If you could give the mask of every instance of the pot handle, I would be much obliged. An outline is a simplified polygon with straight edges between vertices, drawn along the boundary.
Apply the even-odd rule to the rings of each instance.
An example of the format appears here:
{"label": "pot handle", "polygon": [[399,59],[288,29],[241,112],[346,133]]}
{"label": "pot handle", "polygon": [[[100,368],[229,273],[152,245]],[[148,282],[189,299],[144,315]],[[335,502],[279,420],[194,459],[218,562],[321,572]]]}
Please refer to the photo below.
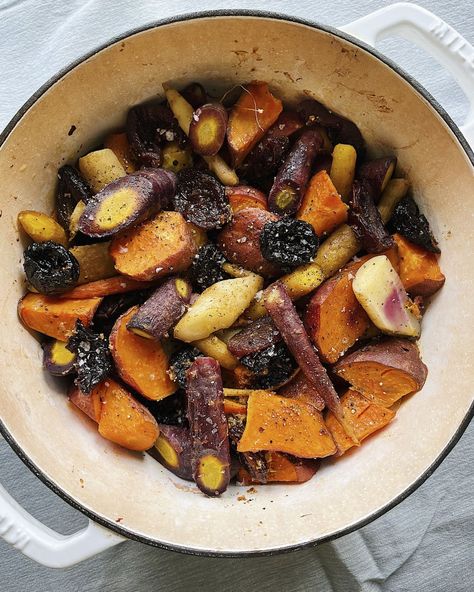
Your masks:
{"label": "pot handle", "polygon": [[470,108],[464,125],[460,126],[461,131],[469,144],[474,147],[474,47],[449,25],[437,16],[422,7],[410,3],[400,2],[383,8],[342,27],[341,30],[372,46],[376,45],[377,41],[391,35],[399,35],[414,42],[430,54],[453,75],[470,102]]}
{"label": "pot handle", "polygon": [[0,484],[0,537],[30,558],[45,566],[53,568],[63,568],[71,566],[99,553],[108,548],[126,540],[92,521],[83,529],[71,535],[62,535],[45,526],[24,510],[9,494]]}

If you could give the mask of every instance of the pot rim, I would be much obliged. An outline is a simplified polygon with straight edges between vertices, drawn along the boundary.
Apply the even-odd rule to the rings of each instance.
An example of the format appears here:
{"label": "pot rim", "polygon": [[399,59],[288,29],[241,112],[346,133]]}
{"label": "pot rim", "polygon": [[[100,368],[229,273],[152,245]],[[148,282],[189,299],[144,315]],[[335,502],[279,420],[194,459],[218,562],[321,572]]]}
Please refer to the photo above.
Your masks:
{"label": "pot rim", "polygon": [[[222,17],[250,17],[283,21],[303,25],[338,37],[366,51],[392,69],[432,106],[454,134],[474,167],[474,152],[458,127],[446,111],[419,82],[389,58],[380,53],[376,49],[353,36],[333,27],[283,13],[262,10],[242,9],[219,9],[211,11],[199,11],[182,14],[162,19],[134,28],[114,37],[73,61],[44,83],[17,111],[0,134],[0,147],[2,146],[23,116],[54,84],[76,67],[103,50],[118,42],[143,32],[166,25],[205,18]],[[241,551],[219,551],[205,550],[165,543],[149,537],[131,532],[126,528],[115,522],[103,517],[88,509],[67,493],[45,474],[25,453],[0,418],[0,432],[17,455],[33,473],[37,477],[56,494],[73,507],[95,522],[113,531],[126,538],[167,550],[185,554],[206,557],[243,557],[270,556],[313,547],[336,539],[351,533],[369,524],[399,504],[421,486],[434,472],[458,442],[474,415],[474,401],[451,439],[435,460],[409,487],[384,506],[354,524],[339,530],[329,535],[309,540],[305,542],[267,550]]]}

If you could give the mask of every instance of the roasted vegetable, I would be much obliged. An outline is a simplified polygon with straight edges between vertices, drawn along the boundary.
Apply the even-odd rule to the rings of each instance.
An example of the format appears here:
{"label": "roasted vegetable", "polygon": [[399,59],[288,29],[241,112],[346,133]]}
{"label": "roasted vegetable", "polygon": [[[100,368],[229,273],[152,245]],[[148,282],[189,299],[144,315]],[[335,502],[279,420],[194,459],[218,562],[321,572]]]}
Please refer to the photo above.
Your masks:
{"label": "roasted vegetable", "polygon": [[365,163],[358,169],[358,178],[364,183],[368,183],[372,190],[372,194],[376,203],[379,200],[380,196],[386,187],[394,172],[396,167],[397,161],[396,157],[383,157]]}
{"label": "roasted vegetable", "polygon": [[280,114],[277,120],[268,131],[268,136],[273,137],[290,137],[303,127],[303,122],[297,112],[292,110],[288,110],[284,109]]}
{"label": "roasted vegetable", "polygon": [[201,291],[209,287],[215,283],[226,279],[230,279],[230,275],[223,270],[223,266],[226,261],[224,256],[213,243],[209,243],[200,247],[196,255],[193,260],[190,270],[190,277],[193,284],[197,289]]}
{"label": "roasted vegetable", "polygon": [[346,144],[338,144],[333,148],[332,158],[332,162],[330,166],[330,177],[337,191],[340,195],[343,201],[348,201],[352,187],[353,180],[354,180],[357,157],[357,152],[353,146]]}
{"label": "roasted vegetable", "polygon": [[188,146],[181,146],[177,140],[173,142],[170,142],[165,145],[162,150],[162,161],[163,159],[162,167],[167,170],[171,171],[176,174],[185,168],[193,167],[193,158],[191,148]]}
{"label": "roasted vegetable", "polygon": [[[267,482],[268,470],[268,466],[265,452],[247,452],[243,453],[237,453],[239,461],[248,473],[251,479],[263,484]],[[233,449],[236,450],[244,432],[245,426],[245,421],[243,417],[238,415],[232,415],[228,417],[228,424],[229,438]]]}
{"label": "roasted vegetable", "polygon": [[[107,296],[103,299],[96,312],[94,318],[94,328],[98,331],[102,332],[107,335],[109,335],[118,317],[134,306],[142,304],[151,294],[153,290],[147,289],[143,289],[136,287],[133,291],[125,293],[120,293]],[[128,280],[129,283],[134,280]]]}
{"label": "roasted vegetable", "polygon": [[355,296],[365,310],[367,314],[376,327],[385,333],[418,338],[421,330],[419,316],[408,296],[398,275],[389,260],[384,254],[370,259],[362,265],[356,273],[352,285]]}
{"label": "roasted vegetable", "polygon": [[96,281],[78,286],[67,292],[61,294],[61,298],[78,299],[101,297],[109,296],[117,294],[122,294],[133,291],[145,289],[154,286],[156,282],[141,282],[124,276],[116,275],[114,277]]}
{"label": "roasted vegetable", "polygon": [[267,200],[265,194],[253,187],[240,185],[235,187],[226,187],[225,191],[234,215],[243,209],[252,208],[256,208],[264,210],[267,210]]}
{"label": "roasted vegetable", "polygon": [[205,156],[212,156],[218,153],[224,142],[226,134],[227,124],[227,112],[221,103],[207,103],[195,110],[189,128],[189,137],[195,153]]}
{"label": "roasted vegetable", "polygon": [[316,234],[320,237],[331,232],[347,220],[347,207],[341,199],[327,172],[323,170],[315,174],[312,178],[305,193],[300,207],[297,213],[297,218],[307,222],[312,225]]}
{"label": "roasted vegetable", "polygon": [[225,280],[212,285],[203,292],[191,306],[175,327],[174,334],[176,338],[186,342],[190,342],[202,339],[217,331],[231,326],[240,316],[248,306],[257,292],[262,288],[263,280],[258,276],[253,275],[241,278]]}
{"label": "roasted vegetable", "polygon": [[297,110],[306,125],[311,126],[317,124],[327,129],[334,144],[348,144],[353,146],[356,150],[360,158],[365,154],[365,143],[359,129],[356,124],[340,115],[336,114],[331,111],[321,103],[313,99],[307,99],[299,104]]}
{"label": "roasted vegetable", "polygon": [[373,200],[373,192],[367,182],[354,181],[353,185],[348,216],[348,221],[356,237],[364,249],[370,253],[380,253],[389,249],[393,246],[394,242],[392,238],[384,226],[379,212]]}
{"label": "roasted vegetable", "polygon": [[113,368],[108,347],[108,343],[103,334],[94,333],[86,328],[80,320],[78,320],[73,334],[69,339],[67,343],[66,348],[75,355],[74,365],[77,375],[75,382],[82,392],[86,394],[90,393],[92,389],[109,376]]}
{"label": "roasted vegetable", "polygon": [[77,284],[83,284],[105,279],[112,277],[117,273],[114,267],[114,263],[109,254],[110,242],[96,243],[71,247],[70,251],[79,263],[80,273]]}
{"label": "roasted vegetable", "polygon": [[390,338],[364,347],[347,355],[338,362],[334,368],[334,372],[348,382],[370,400],[375,402],[382,406],[389,407],[404,395],[418,391],[423,387],[427,376],[427,368],[421,360],[416,344],[407,340]]}
{"label": "roasted vegetable", "polygon": [[[112,182],[126,175],[124,168],[115,154],[112,150],[107,148],[91,152],[79,159],[79,168],[82,175],[95,194],[99,192]],[[84,203],[88,204],[89,200]]]}
{"label": "roasted vegetable", "polygon": [[221,376],[218,363],[210,357],[198,357],[193,363],[187,373],[187,381],[186,390],[188,413],[193,450],[192,462],[194,479],[199,489],[209,496],[217,496],[225,491],[230,481],[230,457],[227,422],[223,406],[223,393]]}
{"label": "roasted vegetable", "polygon": [[400,234],[412,242],[420,246],[433,253],[440,253],[440,250],[432,234],[429,223],[424,215],[420,213],[418,206],[411,196],[405,196],[397,205],[389,222],[389,228],[392,232]]}
{"label": "roasted vegetable", "polygon": [[110,248],[110,253],[115,263],[115,267],[118,272],[140,281],[150,281],[170,274],[185,271],[190,265],[202,241],[202,233],[196,227],[187,223],[178,212],[166,211],[160,213],[153,218],[128,231],[113,239]]}
{"label": "roasted vegetable", "polygon": [[188,422],[186,414],[187,410],[186,407],[185,392],[179,389],[177,392],[163,399],[156,401],[147,400],[143,402],[150,411],[159,424],[174,426],[188,427]]}
{"label": "roasted vegetable", "polygon": [[270,262],[265,258],[261,249],[261,234],[264,228],[271,222],[275,222],[279,219],[275,214],[256,208],[247,208],[234,215],[232,222],[221,231],[218,237],[218,246],[226,258],[231,262],[242,266],[247,269],[266,277],[278,275],[280,271],[279,267]]}
{"label": "roasted vegetable", "polygon": [[275,175],[287,156],[290,144],[289,138],[285,136],[265,135],[256,145],[247,156],[238,171],[246,180],[266,189],[267,185],[271,187]]}
{"label": "roasted vegetable", "polygon": [[305,317],[305,325],[312,341],[315,345],[322,360],[328,363],[333,363],[359,339],[366,331],[370,322],[366,312],[357,299],[352,288],[352,283],[356,272],[367,259],[348,265],[337,275],[329,279],[320,286],[312,297],[308,305]]}
{"label": "roasted vegetable", "polygon": [[104,147],[112,150],[120,162],[127,174],[135,172],[137,167],[135,166],[134,157],[126,133],[122,132],[123,133],[112,133],[107,136],[104,142]]}
{"label": "roasted vegetable", "polygon": [[95,388],[88,394],[83,393],[74,383],[69,390],[68,397],[69,401],[95,422],[98,423],[100,419],[102,409],[102,405],[100,397],[100,393],[104,385],[102,384]]}
{"label": "roasted vegetable", "polygon": [[313,260],[319,245],[318,237],[310,223],[301,220],[297,220],[290,217],[285,217],[279,220],[267,222],[260,233],[259,239],[261,252],[266,260],[277,265],[283,270],[288,270]]}
{"label": "roasted vegetable", "polygon": [[289,379],[295,368],[295,363],[287,348],[284,343],[277,343],[264,349],[251,354],[246,355],[240,358],[240,363],[252,372],[251,380],[253,389],[265,389],[277,387]]}
{"label": "roasted vegetable", "polygon": [[186,378],[187,370],[189,369],[196,358],[203,355],[196,347],[186,346],[170,356],[170,362],[169,374],[172,380],[178,384],[180,388],[186,389]]}
{"label": "roasted vegetable", "polygon": [[[347,420],[351,425],[354,432],[360,442],[373,433],[389,424],[395,416],[395,411],[379,405],[370,401],[360,393],[350,388],[341,398],[341,404],[346,412]],[[344,429],[332,413],[328,413],[325,420],[327,429],[328,429],[338,449],[337,456],[344,454],[350,448],[354,446],[353,440],[348,437]]]}
{"label": "roasted vegetable", "polygon": [[60,341],[56,339],[43,344],[43,367],[51,374],[55,376],[65,376],[74,372],[74,368],[75,354],[68,350],[64,341]]}
{"label": "roasted vegetable", "polygon": [[394,239],[398,248],[400,264],[400,278],[404,287],[411,295],[418,296],[427,297],[432,295],[442,287],[445,281],[445,277],[440,269],[436,254],[433,253],[411,242],[399,234],[395,234]]}
{"label": "roasted vegetable", "polygon": [[23,267],[27,280],[36,290],[42,294],[48,295],[59,294],[68,290],[76,284],[79,278],[80,270],[78,261],[71,253],[60,244],[50,241],[42,243],[33,243],[25,250]]}
{"label": "roasted vegetable", "polygon": [[232,370],[237,366],[238,361],[229,350],[225,342],[220,339],[215,335],[210,335],[209,337],[192,342],[193,345],[197,348],[205,355],[213,358],[225,369]]}
{"label": "roasted vegetable", "polygon": [[82,201],[85,205],[92,195],[90,187],[78,171],[73,167],[69,165],[65,165],[58,170],[58,184],[55,207],[56,216],[59,223],[68,233],[71,215],[77,203]]}
{"label": "roasted vegetable", "polygon": [[173,198],[173,207],[183,215],[185,219],[206,230],[214,228],[219,228],[229,221],[232,215],[231,209],[222,184],[209,174],[193,169],[185,169],[179,173],[176,194]]}
{"label": "roasted vegetable", "polygon": [[78,318],[86,326],[90,324],[102,298],[94,298],[79,300],[50,297],[39,294],[29,293],[20,300],[18,307],[18,313],[20,318],[25,325],[32,329],[59,340],[66,341],[73,334]]}
{"label": "roasted vegetable", "polygon": [[144,304],[140,306],[138,310],[127,324],[127,329],[140,336],[145,338],[159,340],[168,335],[169,330],[184,313],[186,310],[186,306],[191,296],[191,286],[186,280],[179,278],[170,278],[156,290]]}
{"label": "roasted vegetable", "polygon": [[228,348],[235,356],[239,358],[260,352],[281,341],[281,335],[269,315],[255,321],[231,337],[228,343]]}
{"label": "roasted vegetable", "polygon": [[169,470],[181,478],[189,481],[193,480],[192,460],[193,452],[191,436],[188,428],[163,424],[159,424],[159,435],[153,448],[148,452]]}
{"label": "roasted vegetable", "polygon": [[97,237],[106,237],[127,229],[167,206],[176,189],[176,180],[174,174],[163,169],[156,169],[136,172],[109,184],[89,201],[79,221],[79,230],[88,236]]}
{"label": "roasted vegetable", "polygon": [[291,380],[284,385],[278,390],[278,395],[294,399],[301,400],[311,405],[317,410],[322,411],[325,406],[324,400],[314,386],[307,378],[304,373],[300,371],[290,379]]}
{"label": "roasted vegetable", "polygon": [[307,186],[311,171],[311,166],[316,156],[323,146],[323,139],[319,129],[308,129],[303,132],[297,140],[277,174],[268,198],[268,205],[270,210],[279,214],[293,214],[297,211],[299,207]]}
{"label": "roasted vegetable", "polygon": [[237,476],[237,481],[245,485],[269,483],[303,483],[311,479],[317,471],[319,466],[319,461],[311,459],[302,459],[287,454],[276,452],[266,452],[265,459],[267,468],[266,481],[251,476],[250,472],[244,468],[240,469]]}
{"label": "roasted vegetable", "polygon": [[76,241],[78,237],[84,237],[79,232],[79,221],[87,205],[82,200],[77,203],[72,212],[69,221],[69,227],[68,229],[70,242]]}
{"label": "roasted vegetable", "polygon": [[305,402],[269,394],[256,396],[251,394],[248,399],[246,427],[237,447],[238,452],[257,452],[263,450],[285,452],[303,458],[317,458],[329,456],[336,452],[336,447],[324,423],[321,413]]}
{"label": "roasted vegetable", "polygon": [[247,411],[246,403],[241,403],[234,399],[228,399],[224,398],[224,411],[227,416],[232,415],[236,415],[245,416]]}
{"label": "roasted vegetable", "polygon": [[227,140],[233,160],[235,166],[239,166],[256,143],[262,138],[265,133],[275,122],[282,111],[282,103],[271,94],[266,82],[253,82],[244,86],[242,94],[233,108],[229,117],[227,132]]}
{"label": "roasted vegetable", "polygon": [[204,88],[200,83],[196,82],[192,82],[185,87],[181,92],[182,96],[189,102],[194,109],[196,109],[207,103],[208,99],[207,94]]}
{"label": "roasted vegetable", "polygon": [[101,436],[130,450],[141,451],[147,450],[153,446],[159,435],[158,424],[149,411],[118,383],[109,379],[99,385],[100,399],[102,404],[98,428]]}
{"label": "roasted vegetable", "polygon": [[153,400],[159,400],[175,392],[176,386],[171,380],[168,374],[168,357],[161,344],[156,341],[142,338],[127,330],[127,325],[137,312],[139,307],[134,307],[118,318],[112,330],[110,337],[110,347],[118,373],[123,380],[146,398]]}
{"label": "roasted vegetable", "polygon": [[41,243],[50,241],[67,247],[68,242],[65,229],[52,218],[42,213],[29,210],[23,210],[18,216],[18,222],[23,229],[30,237],[34,242]]}

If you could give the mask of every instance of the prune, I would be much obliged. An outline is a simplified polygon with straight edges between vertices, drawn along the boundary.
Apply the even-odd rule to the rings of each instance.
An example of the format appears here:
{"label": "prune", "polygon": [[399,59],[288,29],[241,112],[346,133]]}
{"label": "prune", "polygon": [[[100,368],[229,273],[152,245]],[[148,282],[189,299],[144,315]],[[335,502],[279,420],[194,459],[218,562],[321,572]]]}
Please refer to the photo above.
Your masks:
{"label": "prune", "polygon": [[196,109],[208,102],[208,97],[206,92],[204,88],[200,83],[196,82],[192,82],[185,87],[181,92],[181,95],[191,104],[194,109]]}
{"label": "prune", "polygon": [[379,212],[375,204],[373,197],[373,192],[368,182],[360,181],[355,180],[353,184],[348,215],[348,222],[362,246],[369,253],[381,253],[393,247],[394,241],[384,226]]}
{"label": "prune", "polygon": [[230,352],[238,358],[255,353],[267,348],[282,340],[281,335],[270,317],[268,315],[256,320],[233,336],[228,343],[228,348]]}
{"label": "prune", "polygon": [[99,331],[107,335],[110,334],[116,319],[133,306],[143,304],[152,293],[154,289],[150,289],[120,294],[113,295],[105,297],[99,306],[94,317],[94,328]]}
{"label": "prune", "polygon": [[190,276],[193,286],[200,291],[204,290],[215,283],[232,277],[225,272],[222,267],[226,260],[224,256],[213,243],[209,243],[199,248],[198,252],[194,259],[190,269]]}
{"label": "prune", "polygon": [[290,269],[311,261],[314,257],[317,251],[319,244],[319,240],[312,226],[306,222],[288,217],[286,217],[274,222],[268,222],[264,227],[260,237],[260,246],[263,256],[268,260],[280,266],[283,270],[287,268]]}
{"label": "prune", "polygon": [[24,251],[24,269],[26,277],[29,283],[39,292],[46,295],[62,293],[70,289],[77,283],[80,272],[80,267],[78,262],[71,252],[61,245],[51,241],[41,243],[33,243]]}
{"label": "prune", "polygon": [[180,426],[184,427],[188,425],[186,414],[186,403],[184,391],[179,390],[175,393],[159,401],[153,401],[142,399],[143,403],[149,410],[158,422],[158,423],[167,425]]}
{"label": "prune", "polygon": [[185,219],[206,230],[221,227],[231,219],[232,213],[228,199],[225,192],[225,188],[222,184],[209,174],[189,168],[181,171],[178,176],[177,192],[172,201],[175,209],[183,215]]}
{"label": "prune", "polygon": [[412,197],[407,196],[398,203],[390,220],[388,226],[391,232],[400,234],[412,242],[423,247],[430,252],[437,253],[441,252],[431,231],[429,223],[425,216],[421,214],[417,205]]}
{"label": "prune", "polygon": [[186,373],[196,358],[203,355],[198,349],[191,346],[187,346],[175,353],[170,358],[170,378],[177,383],[181,388],[186,389]]}
{"label": "prune", "polygon": [[240,169],[241,176],[251,182],[258,184],[270,178],[274,177],[282,164],[288,152],[290,142],[288,137],[282,136],[267,135],[255,146],[246,158]]}
{"label": "prune", "polygon": [[76,323],[75,333],[71,336],[66,346],[68,350],[76,354],[74,363],[77,373],[77,377],[75,383],[83,393],[90,393],[93,388],[100,382],[110,375],[113,368],[107,340],[104,334],[95,333],[86,328],[79,319]]}
{"label": "prune", "polygon": [[[267,482],[268,476],[268,465],[265,451],[258,452],[236,453],[241,464],[249,473],[253,481],[263,484]],[[236,452],[238,444],[241,438],[245,428],[245,418],[242,416],[230,415],[228,418],[229,441],[233,452]]]}
{"label": "prune", "polygon": [[278,386],[289,378],[295,367],[295,362],[284,342],[280,342],[269,347],[259,352],[242,357],[239,361],[253,373],[252,384],[253,388],[259,388],[264,389]]}
{"label": "prune", "polygon": [[92,196],[91,189],[80,173],[73,167],[69,165],[65,165],[58,170],[58,184],[55,208],[57,220],[66,231],[69,232],[69,223],[71,215],[77,203],[80,201],[87,203]]}
{"label": "prune", "polygon": [[133,154],[140,165],[154,168],[160,166],[162,161],[161,147],[164,142],[177,141],[181,144],[185,144],[187,140],[172,112],[167,106],[159,103],[152,103],[144,105],[139,105],[130,109],[127,116],[126,128],[128,141]]}

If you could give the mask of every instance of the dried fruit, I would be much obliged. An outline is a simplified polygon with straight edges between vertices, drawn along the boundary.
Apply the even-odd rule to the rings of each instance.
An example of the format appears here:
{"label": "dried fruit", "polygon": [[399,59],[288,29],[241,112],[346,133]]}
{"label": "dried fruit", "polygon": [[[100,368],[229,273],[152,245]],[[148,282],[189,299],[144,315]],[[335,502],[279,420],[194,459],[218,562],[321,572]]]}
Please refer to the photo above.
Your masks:
{"label": "dried fruit", "polygon": [[319,240],[311,224],[302,220],[298,220],[288,217],[272,222],[268,222],[264,227],[260,235],[260,248],[263,255],[267,260],[278,265],[284,270],[290,269],[311,261],[314,257],[317,251],[319,244]]}
{"label": "dried fruit", "polygon": [[208,102],[207,94],[204,88],[200,83],[196,82],[192,82],[185,87],[181,92],[181,95],[191,104],[194,109],[196,109]]}
{"label": "dried fruit", "polygon": [[178,182],[176,194],[172,201],[175,209],[183,215],[186,220],[193,223],[199,227],[207,230],[221,227],[231,219],[232,213],[228,199],[225,192],[225,187],[211,175],[194,169],[185,169],[178,174]]}
{"label": "dried fruit", "polygon": [[105,297],[99,306],[94,317],[94,327],[99,331],[109,335],[118,317],[128,310],[133,306],[143,304],[151,294],[153,290],[149,289],[126,293],[118,294]]}
{"label": "dried fruit", "polygon": [[106,337],[102,334],[95,333],[86,328],[79,319],[76,323],[75,333],[69,339],[66,347],[70,351],[76,354],[74,365],[77,372],[77,377],[75,383],[83,393],[90,393],[96,385],[111,374],[113,367]]}
{"label": "dried fruit", "polygon": [[177,392],[158,401],[152,401],[144,400],[143,402],[155,418],[158,423],[173,426],[187,426],[188,422],[186,414],[186,402],[184,392],[178,390]]}
{"label": "dried fruit", "polygon": [[[267,482],[268,476],[268,464],[266,460],[266,451],[260,451],[258,452],[253,452],[237,453],[238,458],[243,467],[245,468],[253,480],[263,484]],[[228,424],[229,438],[232,448],[236,451],[239,442],[245,430],[245,418],[240,415],[230,415],[228,418]]]}
{"label": "dried fruit", "polygon": [[289,138],[285,136],[281,136],[267,135],[255,146],[246,158],[240,169],[241,176],[251,182],[258,184],[274,177],[282,164],[288,152],[289,146]]}
{"label": "dried fruit", "polygon": [[24,270],[28,281],[39,293],[49,295],[62,293],[72,288],[78,280],[80,272],[80,267],[78,261],[64,246],[50,241],[42,243],[33,243],[24,251]]}
{"label": "dried fruit", "polygon": [[295,368],[295,363],[288,349],[284,343],[280,342],[269,347],[259,352],[242,357],[239,361],[252,372],[253,376],[252,387],[260,389],[264,389],[278,386],[289,378]]}
{"label": "dried fruit", "polygon": [[397,232],[412,242],[423,247],[430,252],[437,253],[441,252],[432,234],[429,223],[424,215],[420,213],[418,206],[411,196],[407,196],[398,203],[390,220],[388,225],[391,232],[395,233]]}
{"label": "dried fruit", "polygon": [[231,337],[228,343],[228,350],[238,358],[252,354],[268,348],[278,342],[282,339],[278,330],[272,320],[269,316],[265,316],[253,322]]}
{"label": "dried fruit", "polygon": [[76,205],[80,201],[86,203],[92,196],[91,189],[80,173],[73,167],[69,165],[65,165],[58,170],[58,180],[59,178],[56,200],[55,208],[57,220],[67,232],[69,229],[69,221]]}
{"label": "dried fruit", "polygon": [[222,265],[227,261],[224,256],[213,243],[209,243],[199,248],[198,252],[194,259],[190,269],[190,275],[193,285],[200,291],[204,290],[215,283],[226,279],[230,279],[231,276],[224,272]]}
{"label": "dried fruit", "polygon": [[175,353],[170,358],[170,369],[169,371],[171,379],[177,383],[182,389],[186,388],[186,373],[196,358],[203,355],[196,347],[187,346]]}

